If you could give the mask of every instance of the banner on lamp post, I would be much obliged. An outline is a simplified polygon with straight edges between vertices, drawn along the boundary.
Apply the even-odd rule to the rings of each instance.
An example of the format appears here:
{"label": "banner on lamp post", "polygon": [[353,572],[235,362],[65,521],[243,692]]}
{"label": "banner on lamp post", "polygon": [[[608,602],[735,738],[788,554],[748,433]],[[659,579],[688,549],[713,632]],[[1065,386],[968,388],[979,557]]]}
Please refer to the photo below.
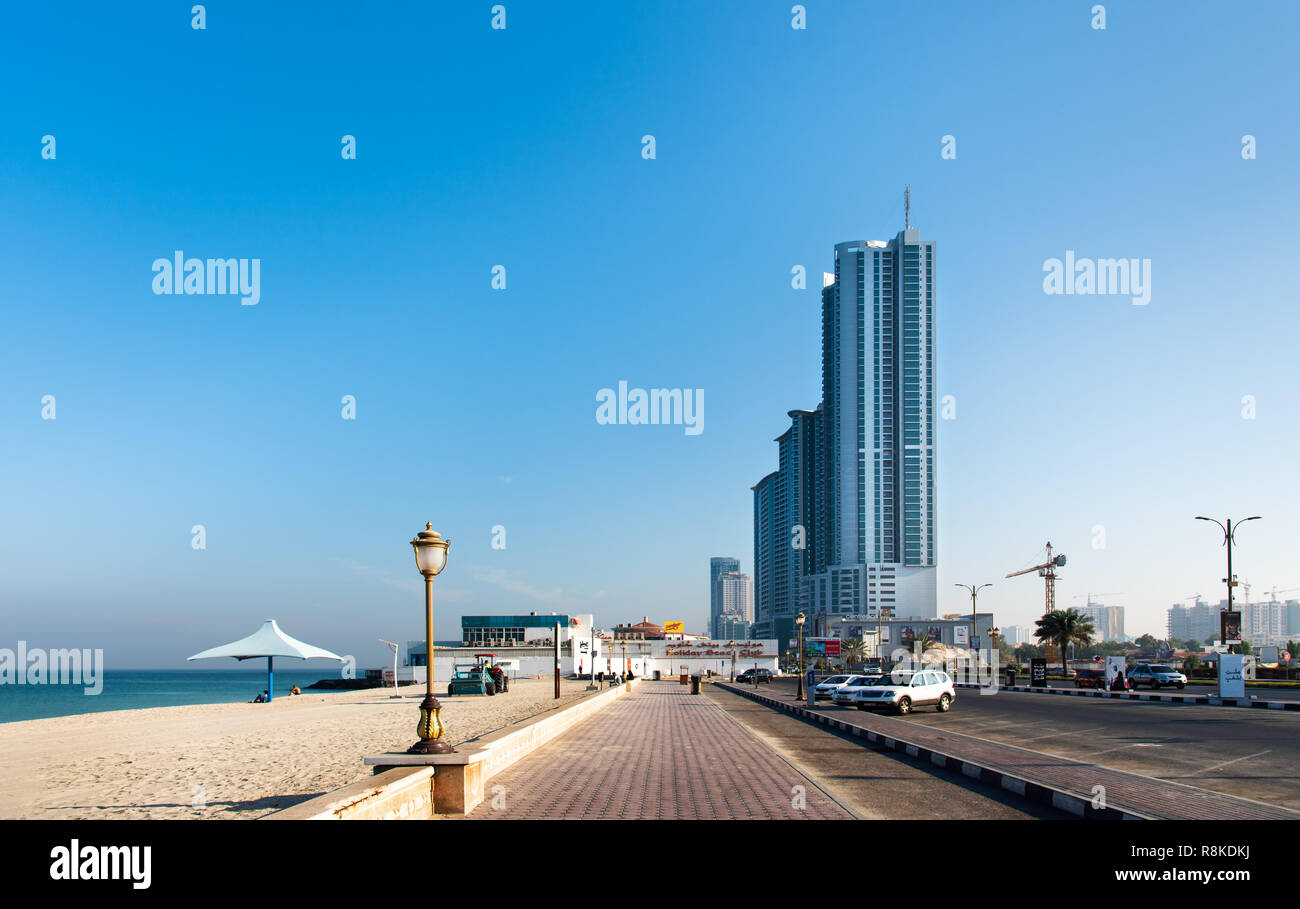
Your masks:
{"label": "banner on lamp post", "polygon": [[1220,614],[1221,630],[1221,643],[1226,646],[1242,644],[1241,627],[1241,611],[1225,611]]}

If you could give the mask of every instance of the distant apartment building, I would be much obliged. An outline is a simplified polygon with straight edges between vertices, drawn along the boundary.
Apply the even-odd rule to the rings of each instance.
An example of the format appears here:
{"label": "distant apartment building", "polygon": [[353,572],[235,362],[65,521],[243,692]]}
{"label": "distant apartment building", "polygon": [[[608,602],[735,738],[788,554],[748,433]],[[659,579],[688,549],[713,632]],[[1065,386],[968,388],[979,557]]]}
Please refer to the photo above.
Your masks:
{"label": "distant apartment building", "polygon": [[756,635],[786,641],[793,633],[795,613],[875,618],[883,607],[899,617],[937,617],[935,509],[935,426],[938,408],[935,390],[935,245],[908,225],[890,241],[851,241],[835,246],[835,272],[824,276],[822,299],[822,401],[816,410],[790,410],[791,427],[778,438],[778,470],[754,485]]}
{"label": "distant apartment building", "polygon": [[742,641],[749,640],[751,635],[751,623],[738,616],[724,614],[719,621],[718,626],[714,635],[714,640],[725,641],[733,640]]}
{"label": "distant apartment building", "polygon": [[719,596],[718,581],[719,574],[733,572],[739,572],[740,568],[739,560],[731,557],[712,557],[710,561],[710,599],[709,628],[714,628],[722,612]]}
{"label": "distant apartment building", "polygon": [[1220,638],[1220,621],[1219,616],[1226,608],[1227,604],[1225,600],[1216,605],[1212,605],[1197,597],[1193,606],[1188,607],[1180,603],[1173,605],[1168,611],[1168,637],[1185,641],[1194,640],[1202,644],[1208,644]]}
{"label": "distant apartment building", "polygon": [[721,628],[724,619],[740,620],[748,624],[753,621],[753,609],[752,586],[749,576],[737,571],[727,571],[719,574],[715,583],[716,588],[715,595],[720,612],[712,623],[711,632],[715,639],[729,639],[734,635],[723,635]]}
{"label": "distant apartment building", "polygon": [[1242,637],[1254,646],[1285,646],[1291,631],[1288,624],[1288,612],[1286,603],[1275,601],[1263,601],[1247,604],[1237,604],[1242,611]]}
{"label": "distant apartment building", "polygon": [[1026,638],[1025,626],[1011,625],[1002,629],[1002,636],[1004,641],[1010,646],[1015,647],[1028,642]]}
{"label": "distant apartment building", "polygon": [[1094,626],[1093,640],[1097,642],[1120,641],[1125,639],[1124,606],[1110,606],[1089,602],[1086,606],[1078,607],[1078,611],[1090,618]]}
{"label": "distant apartment building", "polygon": [[[1283,646],[1300,633],[1300,601],[1290,600],[1284,602],[1271,599],[1250,603],[1234,601],[1233,607],[1242,613],[1242,636],[1254,646]],[[1228,609],[1227,599],[1221,600],[1214,606],[1199,599],[1190,608],[1177,603],[1170,608],[1168,622],[1169,636],[1185,640],[1196,640],[1204,645],[1220,639],[1220,614]]]}

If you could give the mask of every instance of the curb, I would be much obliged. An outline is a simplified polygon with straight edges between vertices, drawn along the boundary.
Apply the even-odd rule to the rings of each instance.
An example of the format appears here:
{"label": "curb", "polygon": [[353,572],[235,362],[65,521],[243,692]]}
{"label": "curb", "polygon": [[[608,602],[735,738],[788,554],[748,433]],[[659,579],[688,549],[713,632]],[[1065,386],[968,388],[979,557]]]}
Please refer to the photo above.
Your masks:
{"label": "curb", "polygon": [[780,709],[806,720],[829,726],[889,749],[923,760],[942,768],[958,770],[965,776],[981,783],[1007,791],[1036,803],[1050,806],[1087,820],[1151,820],[1155,818],[1116,808],[1095,808],[1089,799],[976,762],[893,737],[886,736],[809,710],[799,704],[783,702],[728,683],[716,683],[725,689],[760,703]]}
{"label": "curb", "polygon": [[[1141,694],[1134,692],[1115,692],[1092,689],[1059,689],[1025,686],[1010,686],[998,684],[997,690],[1046,695],[1104,698],[1208,706],[1238,707],[1281,710],[1300,710],[1300,701],[1262,700],[1247,698],[1222,698],[1211,695],[1186,695],[1176,696],[1152,694]],[[955,688],[978,689],[989,687],[970,683],[955,683]]]}

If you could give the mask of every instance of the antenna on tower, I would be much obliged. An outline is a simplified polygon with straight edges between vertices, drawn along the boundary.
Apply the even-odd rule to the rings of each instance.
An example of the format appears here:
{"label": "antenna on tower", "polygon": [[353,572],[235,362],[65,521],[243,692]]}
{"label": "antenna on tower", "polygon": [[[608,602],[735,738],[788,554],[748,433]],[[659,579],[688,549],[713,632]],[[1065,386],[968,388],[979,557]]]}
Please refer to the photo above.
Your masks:
{"label": "antenna on tower", "polygon": [[910,185],[905,185],[905,229],[910,228]]}

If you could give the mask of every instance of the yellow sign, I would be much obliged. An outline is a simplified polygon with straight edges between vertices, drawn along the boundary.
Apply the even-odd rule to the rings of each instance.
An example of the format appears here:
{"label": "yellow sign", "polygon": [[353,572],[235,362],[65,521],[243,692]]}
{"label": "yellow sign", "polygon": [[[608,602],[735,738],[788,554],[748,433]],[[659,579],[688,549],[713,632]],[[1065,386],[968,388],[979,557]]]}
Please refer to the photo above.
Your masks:
{"label": "yellow sign", "polygon": [[684,622],[678,621],[669,621],[664,623],[663,629],[665,634],[684,634]]}

